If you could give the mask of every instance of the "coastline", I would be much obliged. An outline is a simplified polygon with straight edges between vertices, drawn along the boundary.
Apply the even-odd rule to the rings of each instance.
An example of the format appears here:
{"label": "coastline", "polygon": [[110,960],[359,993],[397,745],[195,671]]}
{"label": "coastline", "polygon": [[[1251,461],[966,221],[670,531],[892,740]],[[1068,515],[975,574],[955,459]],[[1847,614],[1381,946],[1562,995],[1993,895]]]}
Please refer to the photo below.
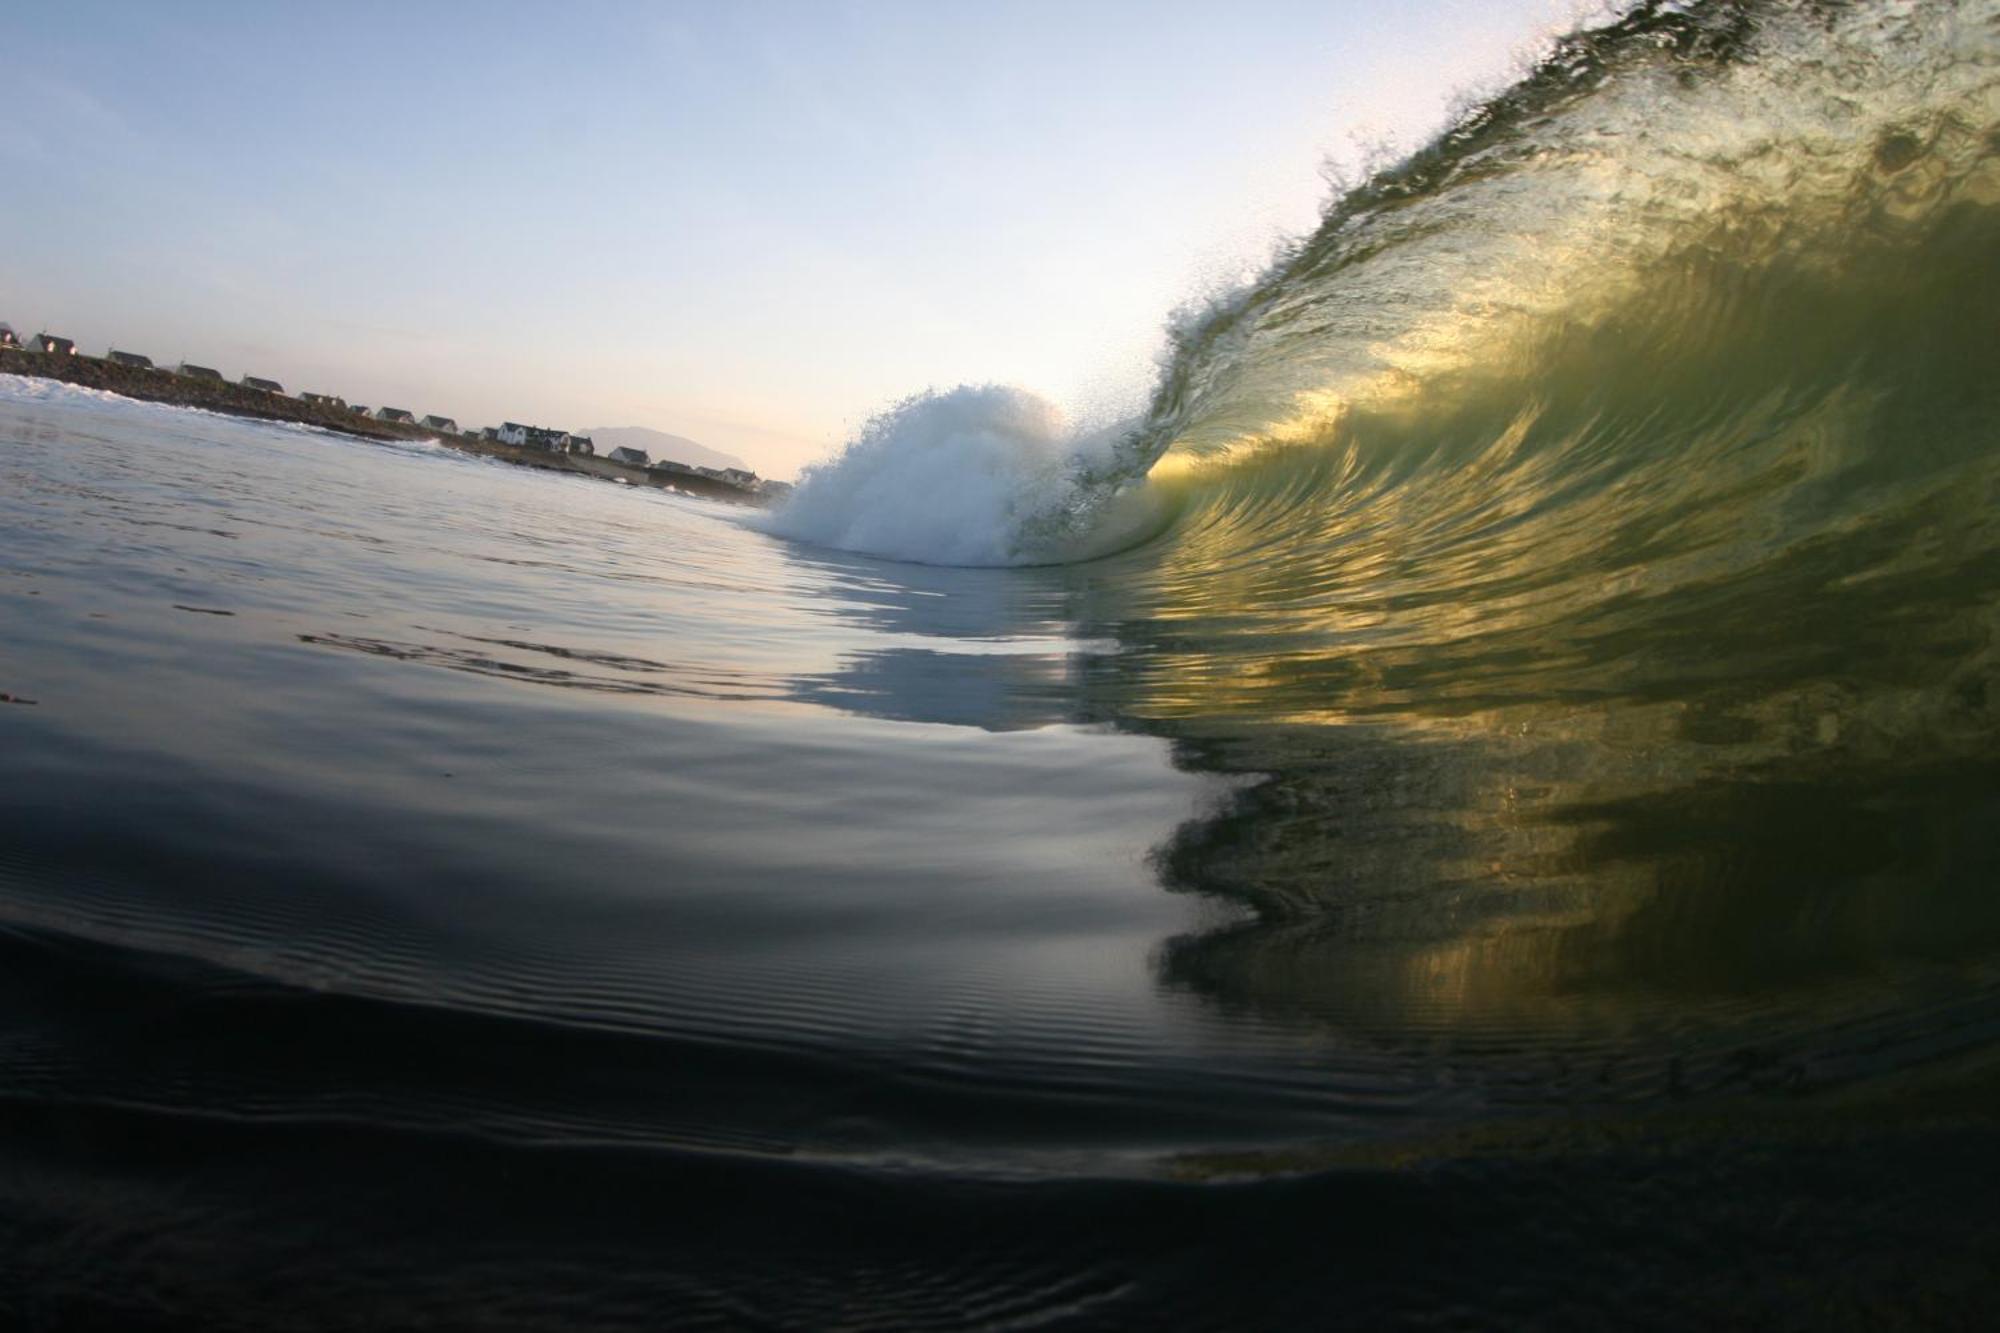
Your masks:
{"label": "coastline", "polygon": [[165,369],[130,367],[86,355],[60,355],[0,347],[0,374],[49,379],[145,401],[200,408],[246,418],[310,425],[373,442],[434,440],[446,448],[524,466],[670,490],[731,503],[762,505],[767,497],[743,487],[699,475],[644,468],[593,457],[552,453],[362,416],[353,412],[227,382],[188,378]]}

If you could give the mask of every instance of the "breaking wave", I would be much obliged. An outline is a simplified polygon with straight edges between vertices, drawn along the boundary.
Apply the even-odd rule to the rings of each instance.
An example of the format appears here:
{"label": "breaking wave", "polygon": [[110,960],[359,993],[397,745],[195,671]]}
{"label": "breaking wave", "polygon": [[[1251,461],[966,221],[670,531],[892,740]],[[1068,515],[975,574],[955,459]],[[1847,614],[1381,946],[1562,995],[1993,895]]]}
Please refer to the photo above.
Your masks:
{"label": "breaking wave", "polygon": [[1650,583],[1724,560],[1766,560],[1804,540],[1857,526],[1985,455],[2000,173],[2000,8],[1983,0],[1924,6],[1731,0],[1706,4],[1641,3],[1613,24],[1566,37],[1516,86],[1465,113],[1430,145],[1334,200],[1318,230],[1289,249],[1260,280],[1177,325],[1148,413],[1116,430],[1078,431],[1022,390],[979,386],[914,396],[876,418],[836,460],[810,471],[772,529],[814,543],[932,564],[1017,564],[1096,557],[1146,539],[1179,571],[1286,560],[1292,582],[1337,568],[1401,572],[1461,603],[1517,608],[1520,582],[1560,581],[1581,550],[1626,544],[1615,566]]}

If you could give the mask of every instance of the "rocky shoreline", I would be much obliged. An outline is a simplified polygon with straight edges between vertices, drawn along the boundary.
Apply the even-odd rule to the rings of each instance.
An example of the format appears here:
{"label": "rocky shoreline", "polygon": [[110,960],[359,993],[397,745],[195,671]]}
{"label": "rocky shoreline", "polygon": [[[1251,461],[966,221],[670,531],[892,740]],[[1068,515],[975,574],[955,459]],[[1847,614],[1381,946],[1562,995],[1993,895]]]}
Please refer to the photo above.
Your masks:
{"label": "rocky shoreline", "polygon": [[584,456],[567,455],[450,434],[406,424],[378,420],[347,410],[218,380],[193,379],[164,369],[131,367],[94,357],[43,353],[0,347],[0,373],[51,379],[147,401],[207,409],[241,417],[310,425],[373,441],[434,439],[447,448],[535,468],[670,490],[736,503],[763,504],[767,499],[753,490],[696,474],[671,473]]}

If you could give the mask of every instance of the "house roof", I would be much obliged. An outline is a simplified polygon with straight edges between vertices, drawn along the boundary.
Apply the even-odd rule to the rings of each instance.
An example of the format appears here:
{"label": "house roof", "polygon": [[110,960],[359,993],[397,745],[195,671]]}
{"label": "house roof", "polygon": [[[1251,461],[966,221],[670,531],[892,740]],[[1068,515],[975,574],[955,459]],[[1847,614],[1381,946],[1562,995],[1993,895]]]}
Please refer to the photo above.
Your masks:
{"label": "house roof", "polygon": [[276,392],[282,392],[282,386],[276,381],[253,376],[245,375],[241,382],[244,386],[259,389]]}

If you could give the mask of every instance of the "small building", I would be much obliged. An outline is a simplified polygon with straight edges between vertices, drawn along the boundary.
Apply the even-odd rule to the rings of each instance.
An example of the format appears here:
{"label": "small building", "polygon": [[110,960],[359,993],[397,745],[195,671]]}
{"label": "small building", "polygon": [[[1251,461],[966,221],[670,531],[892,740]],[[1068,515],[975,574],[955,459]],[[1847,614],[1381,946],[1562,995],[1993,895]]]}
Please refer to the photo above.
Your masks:
{"label": "small building", "polygon": [[684,475],[695,475],[695,469],[689,465],[677,461],[662,459],[651,464],[651,470]]}
{"label": "small building", "polygon": [[133,369],[154,369],[154,364],[149,357],[116,349],[109,349],[104,359],[114,364]]}
{"label": "small building", "polygon": [[499,430],[498,439],[502,443],[552,452],[564,452],[566,435],[561,431],[506,421]]}
{"label": "small building", "polygon": [[757,474],[749,470],[738,468],[726,468],[720,470],[720,479],[745,488],[754,488],[758,482]]}
{"label": "small building", "polygon": [[447,432],[453,434],[459,434],[459,429],[454,419],[432,414],[423,417],[420,424],[425,428]]}
{"label": "small building", "polygon": [[354,405],[349,410],[355,414],[366,417],[371,415],[371,409],[363,405]]}
{"label": "small building", "polygon": [[370,415],[375,419],[381,421],[415,425],[415,416],[407,410],[391,407],[383,406],[376,408]]}
{"label": "small building", "polygon": [[756,488],[759,493],[775,499],[783,499],[789,496],[793,491],[795,486],[791,483],[774,480],[761,480]]}
{"label": "small building", "polygon": [[0,321],[0,348],[18,348],[20,344],[17,335],[10,325]]}
{"label": "small building", "polygon": [[42,332],[30,339],[26,350],[37,353],[71,356],[78,355],[74,340]]}
{"label": "small building", "polygon": [[572,455],[595,456],[594,440],[587,436],[566,433],[562,438],[561,446],[564,451]]}
{"label": "small building", "polygon": [[612,449],[606,457],[611,461],[643,467],[647,466],[649,459],[645,451],[627,446],[620,446]]}
{"label": "small building", "polygon": [[276,395],[283,395],[284,391],[282,385],[275,381],[248,375],[245,375],[239,382],[243,387]]}
{"label": "small building", "polygon": [[503,442],[501,429],[489,426],[479,431],[479,437],[489,442]]}
{"label": "small building", "polygon": [[348,406],[340,396],[308,392],[299,394],[299,399],[304,402],[325,408],[341,410],[347,410]]}
{"label": "small building", "polygon": [[175,373],[185,377],[216,382],[226,382],[217,370],[185,362],[177,364]]}

